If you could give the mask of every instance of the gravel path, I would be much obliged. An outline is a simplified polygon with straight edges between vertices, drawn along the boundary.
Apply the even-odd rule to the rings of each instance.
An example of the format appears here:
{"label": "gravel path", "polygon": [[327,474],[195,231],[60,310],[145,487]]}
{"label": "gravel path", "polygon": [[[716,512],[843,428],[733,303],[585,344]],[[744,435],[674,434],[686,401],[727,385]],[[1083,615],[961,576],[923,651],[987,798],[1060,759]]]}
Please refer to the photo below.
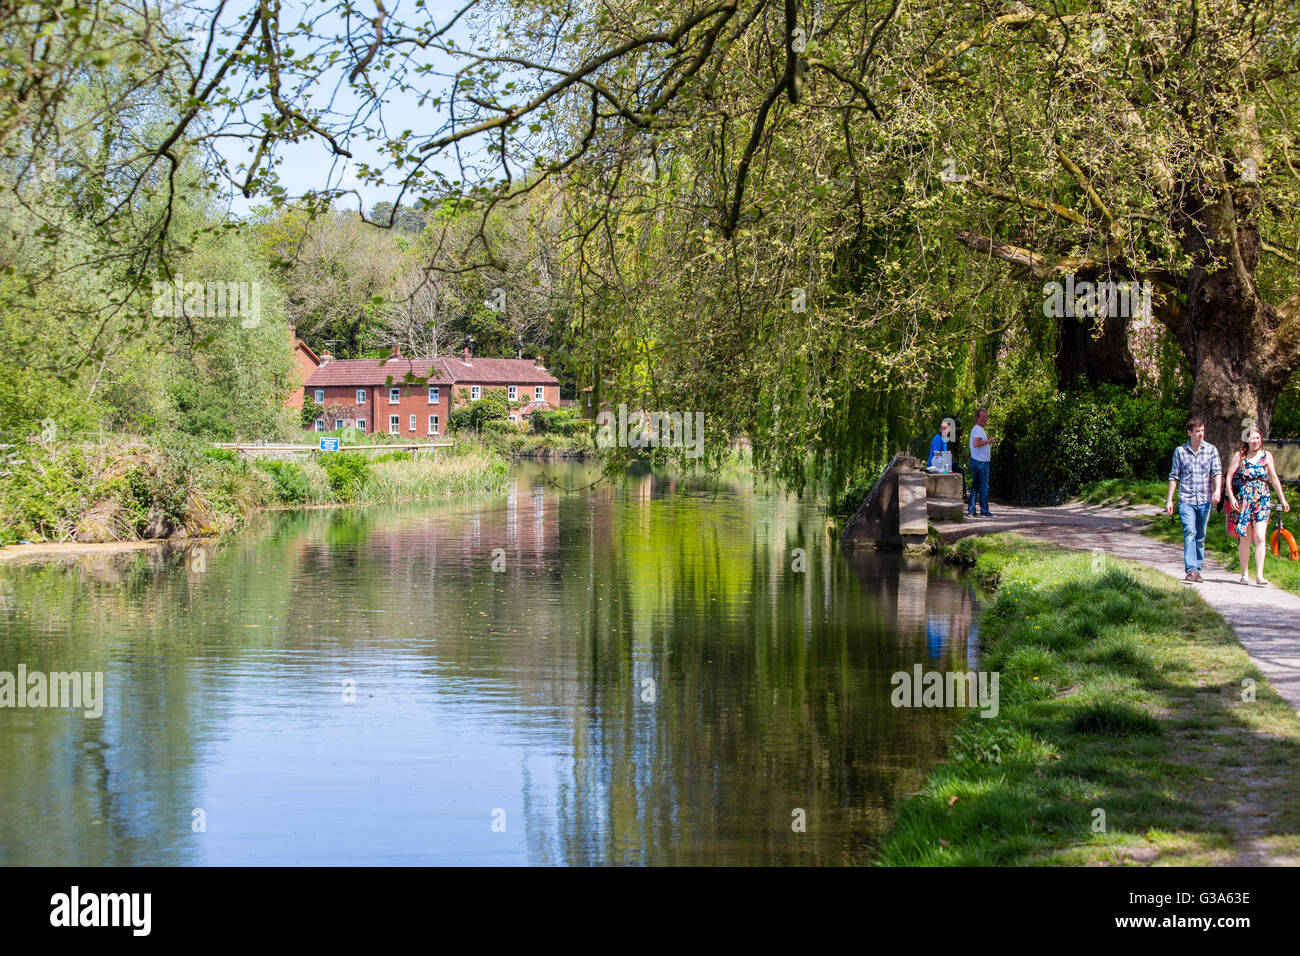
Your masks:
{"label": "gravel path", "polygon": [[[1146,537],[1141,533],[1147,518],[1160,512],[1156,507],[1097,506],[1072,503],[1054,507],[1028,508],[992,504],[995,517],[936,523],[946,544],[965,537],[996,532],[1013,532],[1075,550],[1096,551],[1142,563],[1180,580],[1184,577],[1182,547]],[[1202,573],[1206,582],[1192,586],[1236,631],[1247,653],[1282,697],[1300,714],[1300,596],[1274,587],[1262,588],[1238,584],[1239,570],[1226,568],[1215,558],[1207,555]]]}

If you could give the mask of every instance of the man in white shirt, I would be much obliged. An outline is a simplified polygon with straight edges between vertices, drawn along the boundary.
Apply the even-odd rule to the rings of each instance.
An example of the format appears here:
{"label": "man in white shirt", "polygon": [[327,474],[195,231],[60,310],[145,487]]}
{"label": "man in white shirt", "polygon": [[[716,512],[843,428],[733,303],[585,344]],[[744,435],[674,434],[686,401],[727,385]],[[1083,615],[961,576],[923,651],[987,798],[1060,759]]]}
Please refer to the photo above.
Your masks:
{"label": "man in white shirt", "polygon": [[994,517],[988,506],[988,495],[992,440],[985,431],[988,415],[986,408],[981,407],[976,411],[975,424],[971,430],[969,438],[969,448],[973,481],[969,501],[969,514],[974,518],[977,499],[980,507],[980,515],[986,517]]}

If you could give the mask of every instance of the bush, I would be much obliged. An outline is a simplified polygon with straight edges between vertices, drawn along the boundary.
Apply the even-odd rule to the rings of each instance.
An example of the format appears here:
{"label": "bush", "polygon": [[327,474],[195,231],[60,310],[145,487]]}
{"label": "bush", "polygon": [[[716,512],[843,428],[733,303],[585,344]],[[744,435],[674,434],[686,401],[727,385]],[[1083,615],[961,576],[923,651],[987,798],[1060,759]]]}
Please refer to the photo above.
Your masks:
{"label": "bush", "polygon": [[344,502],[356,500],[360,495],[370,477],[370,461],[364,454],[357,452],[330,452],[323,455],[321,463],[326,472],[331,490],[337,501]]}
{"label": "bush", "polygon": [[1125,478],[1152,480],[1165,476],[1173,449],[1185,440],[1185,409],[1163,404],[1147,396],[1132,396],[1114,385],[1061,393],[1039,387],[1023,392],[1009,408],[994,408],[990,431],[995,437],[991,477],[992,491],[998,497],[1026,504],[1057,504],[1087,485],[1106,479]]}
{"label": "bush", "polygon": [[499,420],[505,422],[508,418],[508,403],[505,388],[489,388],[484,390],[479,401],[471,403],[468,399],[467,389],[461,389],[459,400],[467,403],[453,410],[449,416],[448,426],[450,431],[471,430],[481,430],[487,422]]}
{"label": "bush", "polygon": [[236,467],[241,467],[241,460],[234,450],[228,449],[223,449],[214,447],[210,447],[205,450],[206,457],[210,460],[224,463]]}
{"label": "bush", "polygon": [[256,462],[257,467],[270,476],[272,480],[276,497],[280,502],[288,504],[302,504],[310,502],[313,498],[311,484],[301,466],[289,461],[274,459],[261,459]]}
{"label": "bush", "polygon": [[518,430],[518,425],[507,420],[493,419],[485,422],[482,430],[486,433],[508,433]]}
{"label": "bush", "polygon": [[1296,373],[1277,400],[1271,425],[1269,437],[1275,439],[1300,439],[1300,373]]}
{"label": "bush", "polygon": [[398,451],[383,454],[371,459],[371,465],[376,464],[397,461],[410,461],[414,459],[414,454],[411,452]]}

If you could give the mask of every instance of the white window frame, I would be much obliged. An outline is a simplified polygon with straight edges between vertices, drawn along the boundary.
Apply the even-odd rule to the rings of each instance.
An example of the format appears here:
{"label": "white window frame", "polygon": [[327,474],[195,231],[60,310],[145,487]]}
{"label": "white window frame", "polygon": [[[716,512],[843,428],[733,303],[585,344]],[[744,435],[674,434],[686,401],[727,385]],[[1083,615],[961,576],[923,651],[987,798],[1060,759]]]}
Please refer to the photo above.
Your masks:
{"label": "white window frame", "polygon": [[389,415],[389,434],[400,434],[400,415]]}
{"label": "white window frame", "polygon": [[335,420],[335,430],[342,429],[345,425],[345,419],[339,418]]}
{"label": "white window frame", "polygon": [[324,420],[317,418],[314,424],[314,430],[317,432],[324,432]]}
{"label": "white window frame", "polygon": [[388,405],[395,405],[400,404],[400,388],[396,387],[390,387],[389,392]]}
{"label": "white window frame", "polygon": [[517,401],[518,397],[518,386],[514,385],[508,385],[508,401]]}
{"label": "white window frame", "polygon": [[440,422],[439,415],[428,415],[428,425],[429,429],[428,434],[432,436],[436,436],[440,434],[439,425],[440,427]]}
{"label": "white window frame", "polygon": [[414,414],[410,414],[409,419],[409,429],[413,434],[416,430],[416,422],[417,416]]}
{"label": "white window frame", "polygon": [[367,398],[367,389],[358,389],[356,392],[356,404],[361,405],[366,404]]}
{"label": "white window frame", "polygon": [[428,404],[438,404],[440,400],[440,387],[436,386],[430,386],[428,389]]}
{"label": "white window frame", "polygon": [[515,413],[508,414],[508,420],[511,422],[518,422],[518,417]]}
{"label": "white window frame", "polygon": [[362,434],[366,433],[366,418],[356,418],[356,425]]}
{"label": "white window frame", "polygon": [[324,389],[314,389],[314,404],[323,405],[324,401]]}
{"label": "white window frame", "polygon": [[481,398],[481,386],[477,385],[472,385],[470,388],[470,393],[471,401],[479,401]]}
{"label": "white window frame", "polygon": [[534,401],[544,401],[544,386],[539,385],[534,388]]}

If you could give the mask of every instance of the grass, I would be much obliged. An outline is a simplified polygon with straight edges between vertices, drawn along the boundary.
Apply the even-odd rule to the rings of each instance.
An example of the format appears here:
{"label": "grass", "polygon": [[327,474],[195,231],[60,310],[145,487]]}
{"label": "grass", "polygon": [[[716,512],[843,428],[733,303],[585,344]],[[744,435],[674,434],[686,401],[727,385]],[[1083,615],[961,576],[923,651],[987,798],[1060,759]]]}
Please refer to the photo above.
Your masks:
{"label": "grass", "polygon": [[[1206,554],[1218,557],[1234,575],[1240,573],[1237,540],[1227,536],[1224,515],[1215,510],[1211,515],[1207,529]],[[1300,595],[1300,563],[1289,560],[1289,549],[1279,537],[1279,556],[1275,557],[1268,550],[1265,566],[1265,577],[1278,587]],[[1153,537],[1181,545],[1183,538],[1181,522],[1176,513],[1173,517],[1162,514],[1152,519],[1146,533]],[[1300,540],[1300,513],[1294,512],[1282,516],[1285,527]],[[1269,540],[1277,527],[1278,513],[1274,512],[1268,535]],[[1248,564],[1249,576],[1254,579],[1254,558],[1252,553]]]}
{"label": "grass", "polygon": [[923,791],[904,801],[876,859],[882,865],[1062,865],[1143,863],[1193,865],[1300,862],[1300,720],[1254,668],[1231,629],[1191,591],[1155,571],[1112,559],[1097,567],[1093,557],[1002,534],[962,541],[953,557],[973,563],[978,579],[998,589],[982,615],[983,670],[1001,673],[998,716],[984,719],[975,711],[961,724],[945,761],[932,772]]}
{"label": "grass", "polygon": [[1108,479],[1089,484],[1080,489],[1076,497],[1083,502],[1094,504],[1163,505],[1166,499],[1168,481],[1129,479]]}
{"label": "grass", "polygon": [[96,543],[186,536],[213,536],[235,530],[249,514],[267,508],[346,503],[371,503],[505,492],[508,462],[497,453],[483,446],[445,449],[434,459],[395,453],[373,461],[363,453],[338,452],[286,459],[245,459],[226,449],[217,449],[181,435],[165,435],[147,439],[110,435],[96,441],[31,442],[8,449],[0,489],[0,544],[62,542]]}

